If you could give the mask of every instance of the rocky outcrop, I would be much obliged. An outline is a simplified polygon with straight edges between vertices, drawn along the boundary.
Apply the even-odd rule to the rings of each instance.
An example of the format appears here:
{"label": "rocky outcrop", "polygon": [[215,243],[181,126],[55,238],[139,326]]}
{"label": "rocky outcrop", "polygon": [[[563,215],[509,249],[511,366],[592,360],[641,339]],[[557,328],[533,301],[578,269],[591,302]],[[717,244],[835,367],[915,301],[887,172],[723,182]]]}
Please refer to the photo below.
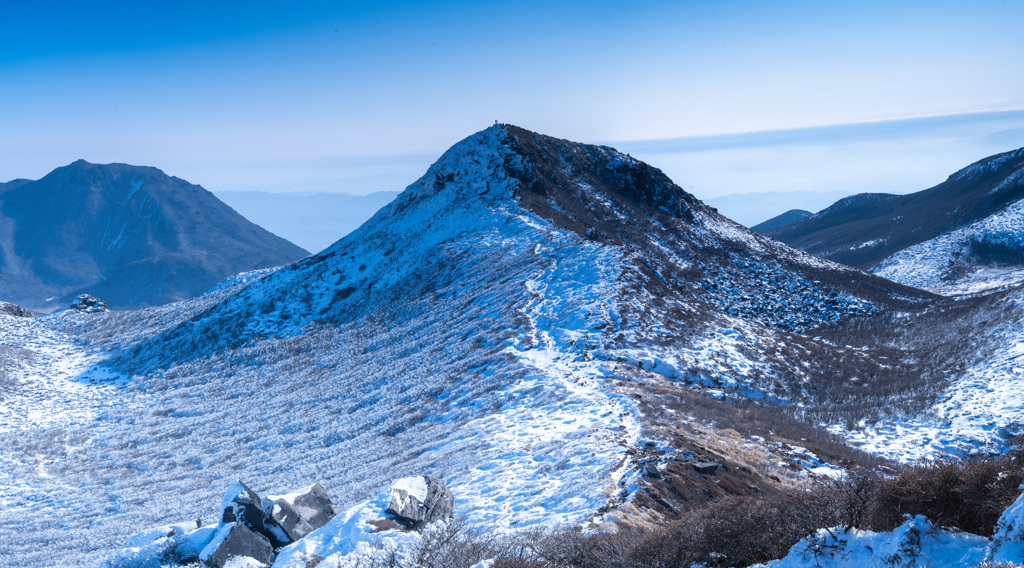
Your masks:
{"label": "rocky outcrop", "polygon": [[70,309],[80,312],[89,313],[103,312],[107,311],[107,306],[105,302],[89,294],[82,294],[77,296],[70,306]]}
{"label": "rocky outcrop", "polygon": [[273,548],[268,538],[262,534],[253,531],[241,523],[229,523],[222,526],[214,538],[202,551],[198,557],[203,567],[210,568],[224,568],[231,559],[238,557],[250,558],[264,565],[269,565],[273,555]]}
{"label": "rocky outcrop", "polygon": [[[334,506],[324,487],[318,483],[295,492],[263,498],[240,480],[228,486],[220,505],[220,523],[204,528],[201,520],[158,527],[141,532],[129,539],[129,547],[123,550],[119,556],[108,561],[104,566],[134,565],[142,559],[169,566],[198,564],[203,568],[224,568],[228,566],[270,566],[277,551],[302,539],[314,531],[323,527],[336,516]],[[242,563],[230,560],[241,557]]]}
{"label": "rocky outcrop", "polygon": [[446,520],[452,518],[454,506],[454,497],[448,488],[436,478],[429,476],[417,476],[398,480],[392,487],[390,503],[384,512],[394,517],[397,522],[408,528],[415,529],[438,520]]}
{"label": "rocky outcrop", "polygon": [[267,534],[276,547],[300,540],[314,530],[323,526],[335,516],[333,505],[326,491],[320,484],[318,483],[292,494],[279,496],[269,496],[263,499],[264,522]]}
{"label": "rocky outcrop", "polygon": [[698,473],[706,475],[711,475],[715,473],[718,469],[720,464],[713,462],[702,461],[700,462],[694,462],[693,467]]}
{"label": "rocky outcrop", "polygon": [[32,313],[27,309],[19,305],[4,301],[0,301],[0,315],[8,315],[18,317],[31,317]]}
{"label": "rocky outcrop", "polygon": [[381,538],[406,543],[425,537],[427,531],[443,526],[431,523],[452,519],[454,499],[449,489],[437,479],[429,476],[417,476],[397,480],[391,489],[339,516],[325,488],[318,483],[291,493],[262,498],[240,480],[228,487],[220,507],[220,521],[217,525],[203,526],[201,520],[157,527],[138,533],[129,539],[129,546],[103,564],[104,568],[127,566],[198,566],[202,568],[257,567],[305,568],[340,550],[351,552],[357,541],[365,540],[375,533],[385,533]]}

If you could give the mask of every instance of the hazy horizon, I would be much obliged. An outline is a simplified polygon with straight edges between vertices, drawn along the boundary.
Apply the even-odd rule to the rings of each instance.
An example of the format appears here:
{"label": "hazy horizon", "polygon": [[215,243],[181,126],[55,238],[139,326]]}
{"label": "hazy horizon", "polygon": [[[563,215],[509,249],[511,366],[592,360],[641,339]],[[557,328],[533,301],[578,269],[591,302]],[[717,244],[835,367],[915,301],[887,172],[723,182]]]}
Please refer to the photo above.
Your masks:
{"label": "hazy horizon", "polygon": [[[616,2],[530,2],[499,6],[466,2],[312,2],[285,8],[274,2],[174,3],[174,7],[114,1],[97,4],[11,4],[2,9],[0,54],[0,119],[6,134],[0,141],[0,179],[35,178],[77,159],[150,165],[218,192],[236,189],[368,192],[405,188],[448,146],[498,120],[557,137],[618,146],[662,168],[683,187],[704,198],[749,191],[806,190],[829,179],[850,178],[850,185],[878,182],[835,160],[834,152],[851,149],[862,170],[876,168],[902,192],[919,189],[980,155],[991,146],[969,141],[1007,131],[1011,143],[1023,146],[1024,74],[1015,72],[1024,54],[1024,40],[1016,27],[1024,18],[1024,6],[993,2],[863,2],[851,6],[800,1],[769,5],[753,2],[653,2],[627,8]],[[992,127],[988,132],[957,132],[951,142],[947,117]],[[885,125],[917,131],[916,139],[885,131]],[[929,121],[947,121],[938,131]],[[807,168],[820,161],[822,173]]]}

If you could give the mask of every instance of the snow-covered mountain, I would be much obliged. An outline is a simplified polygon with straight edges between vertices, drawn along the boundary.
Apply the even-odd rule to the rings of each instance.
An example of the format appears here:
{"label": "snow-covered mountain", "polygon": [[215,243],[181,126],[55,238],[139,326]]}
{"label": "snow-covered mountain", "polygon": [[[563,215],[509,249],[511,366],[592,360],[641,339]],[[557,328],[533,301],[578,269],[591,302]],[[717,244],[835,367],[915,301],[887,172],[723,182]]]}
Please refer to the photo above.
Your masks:
{"label": "snow-covered mountain", "polygon": [[55,170],[38,181],[20,180],[0,185],[0,290],[4,300],[47,311],[65,305],[79,293],[91,293],[117,308],[150,306],[194,297],[232,273],[288,263],[308,254],[304,250],[251,223],[201,187],[167,175],[157,169],[119,164],[98,165],[81,160]]}
{"label": "snow-covered mountain", "polygon": [[[18,536],[1,543],[14,565],[92,564],[143,526],[211,514],[195,505],[217,498],[225,485],[242,476],[258,491],[322,481],[340,506],[348,507],[398,477],[425,473],[443,479],[455,495],[456,509],[478,523],[505,528],[600,521],[630,512],[664,517],[701,495],[753,492],[854,466],[866,457],[802,419],[840,425],[932,404],[963,361],[948,356],[959,337],[931,334],[951,305],[948,300],[797,251],[727,220],[675,185],[661,171],[610,148],[569,142],[498,124],[457,143],[408,189],[360,228],[320,253],[276,270],[239,275],[197,299],[135,312],[63,313],[41,318],[0,317],[1,368],[13,379],[0,420],[1,532]],[[873,337],[857,327],[881,321],[906,322],[897,339]],[[723,477],[710,479],[690,466],[704,459],[724,465]]]}
{"label": "snow-covered mountain", "polygon": [[867,270],[871,269],[909,285],[940,289],[942,283],[958,282],[965,276],[984,267],[998,267],[1021,264],[1021,249],[1012,236],[1021,199],[1024,195],[1024,148],[986,158],[956,172],[944,182],[930,189],[906,195],[876,194],[865,193],[843,198],[828,208],[800,221],[767,231],[769,236],[823,257]]}
{"label": "snow-covered mountain", "polygon": [[[874,273],[894,281],[943,294],[960,295],[1007,287],[1024,282],[1024,201],[1017,201],[979,221],[904,249],[888,257],[871,270]],[[1017,173],[1024,174],[1024,166]]]}

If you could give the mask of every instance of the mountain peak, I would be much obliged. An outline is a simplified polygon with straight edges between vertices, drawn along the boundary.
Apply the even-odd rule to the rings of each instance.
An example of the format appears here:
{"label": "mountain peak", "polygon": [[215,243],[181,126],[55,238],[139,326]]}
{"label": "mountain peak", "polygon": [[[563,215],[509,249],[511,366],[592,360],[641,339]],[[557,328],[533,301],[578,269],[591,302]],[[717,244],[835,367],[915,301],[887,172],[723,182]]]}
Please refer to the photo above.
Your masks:
{"label": "mountain peak", "polygon": [[304,256],[307,252],[247,221],[201,187],[167,175],[155,168],[122,164],[96,164],[81,159],[54,170],[39,180],[5,186],[0,193],[0,221],[12,229],[0,257],[0,287],[11,301],[48,310],[83,292],[98,296],[114,307],[136,307],[175,301],[198,295],[225,277],[238,272],[283,264]]}
{"label": "mountain peak", "polygon": [[140,175],[151,176],[165,178],[171,177],[161,170],[155,167],[134,165],[125,163],[112,163],[102,164],[89,162],[84,159],[79,159],[69,164],[55,169],[47,175],[68,175],[72,173],[88,173],[101,175],[105,174],[114,175],[119,175],[127,172]]}
{"label": "mountain peak", "polygon": [[708,209],[694,197],[677,186],[660,170],[610,147],[579,143],[540,134],[510,124],[496,124],[461,141],[448,150],[408,192],[397,200],[396,209],[401,209],[402,205],[442,191],[445,187],[468,193],[455,198],[460,202],[482,198],[493,204],[508,200],[563,229],[570,230],[581,236],[618,244],[629,227],[628,219],[638,214],[651,218],[666,216],[685,221],[692,219],[695,209]]}

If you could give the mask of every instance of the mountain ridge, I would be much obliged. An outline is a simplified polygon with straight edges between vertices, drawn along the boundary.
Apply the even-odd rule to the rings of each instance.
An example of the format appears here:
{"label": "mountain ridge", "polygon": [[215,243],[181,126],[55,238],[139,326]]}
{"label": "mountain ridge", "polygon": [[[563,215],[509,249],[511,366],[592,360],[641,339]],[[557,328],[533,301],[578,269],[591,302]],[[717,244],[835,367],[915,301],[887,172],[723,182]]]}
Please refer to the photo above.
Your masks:
{"label": "mountain ridge", "polygon": [[0,230],[5,236],[0,256],[0,282],[14,302],[52,310],[80,293],[91,293],[104,299],[113,307],[146,306],[193,297],[225,277],[236,272],[286,263],[307,252],[247,221],[206,190],[151,167],[115,163],[101,165],[79,160],[54,170],[39,180],[5,184],[0,197]]}
{"label": "mountain ridge", "polygon": [[867,270],[899,251],[978,221],[1002,209],[1024,197],[1024,185],[1021,172],[1024,168],[1024,147],[981,159],[953,173],[943,182],[931,188],[906,195],[880,194],[859,194],[839,200],[831,206],[801,221],[782,227],[766,231],[767,235],[793,246],[848,265]]}

